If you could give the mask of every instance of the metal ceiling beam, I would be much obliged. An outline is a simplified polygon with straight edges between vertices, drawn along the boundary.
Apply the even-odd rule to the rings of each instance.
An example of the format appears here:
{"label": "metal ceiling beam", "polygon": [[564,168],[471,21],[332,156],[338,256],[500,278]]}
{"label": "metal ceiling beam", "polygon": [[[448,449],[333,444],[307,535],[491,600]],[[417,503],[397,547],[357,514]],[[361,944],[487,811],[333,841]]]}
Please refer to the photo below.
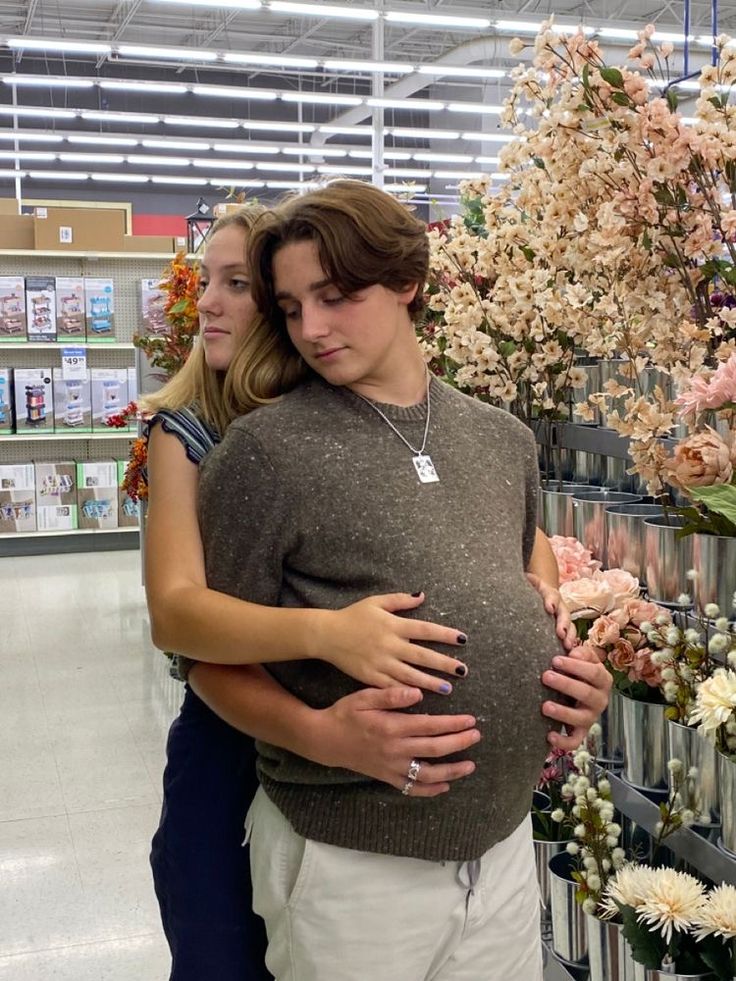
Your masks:
{"label": "metal ceiling beam", "polygon": [[[115,24],[120,14],[122,16],[109,40],[111,44],[120,39],[123,33],[143,5],[143,0],[135,0],[131,3],[126,0],[122,0],[112,13],[109,24]],[[96,64],[96,69],[99,70],[106,60],[106,56],[102,55],[98,60]]]}

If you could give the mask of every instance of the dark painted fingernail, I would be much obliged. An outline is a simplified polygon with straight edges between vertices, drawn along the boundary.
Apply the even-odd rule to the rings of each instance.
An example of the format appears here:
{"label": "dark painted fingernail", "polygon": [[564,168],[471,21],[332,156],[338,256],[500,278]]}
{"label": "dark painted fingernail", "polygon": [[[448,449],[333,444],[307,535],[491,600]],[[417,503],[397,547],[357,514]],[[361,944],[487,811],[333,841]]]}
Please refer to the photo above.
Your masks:
{"label": "dark painted fingernail", "polygon": [[468,671],[467,667],[463,664],[459,664],[455,669],[456,676],[464,677],[467,675]]}
{"label": "dark painted fingernail", "polygon": [[467,642],[467,637],[468,636],[463,633],[459,633],[457,636],[457,642],[462,645],[466,644]]}
{"label": "dark painted fingernail", "polygon": [[414,592],[410,595],[414,598],[417,598],[421,596],[422,595],[422,591],[417,591],[419,592]]}
{"label": "dark painted fingernail", "polygon": [[451,685],[447,683],[443,683],[440,687],[440,692],[444,694],[448,694],[450,693],[452,689]]}

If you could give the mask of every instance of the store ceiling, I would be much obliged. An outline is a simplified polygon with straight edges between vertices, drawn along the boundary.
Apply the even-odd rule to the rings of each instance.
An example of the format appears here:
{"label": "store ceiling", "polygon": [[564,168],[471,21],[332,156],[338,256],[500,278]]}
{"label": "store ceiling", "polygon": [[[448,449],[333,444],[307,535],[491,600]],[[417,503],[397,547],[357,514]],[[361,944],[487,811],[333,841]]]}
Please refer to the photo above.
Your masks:
{"label": "store ceiling", "polygon": [[[157,0],[0,0],[0,74],[54,76],[57,85],[0,85],[0,129],[30,132],[93,133],[188,139],[192,144],[186,153],[209,152],[216,138],[229,158],[239,153],[233,139],[274,145],[249,176],[262,179],[311,179],[311,159],[305,172],[289,174],[283,153],[283,140],[363,151],[363,159],[345,158],[353,168],[371,168],[364,152],[370,148],[370,126],[375,120],[366,104],[353,108],[338,104],[339,97],[370,98],[376,72],[326,69],[321,63],[325,59],[374,60],[379,50],[374,23],[344,18],[283,13],[267,0],[256,10],[237,9],[236,1],[220,6],[206,0],[197,3]],[[324,11],[338,5],[358,12],[370,9],[388,12],[488,19],[491,23],[483,28],[397,23],[382,18],[382,59],[426,67],[437,62],[508,70],[521,60],[508,54],[508,42],[515,32],[499,25],[500,20],[539,22],[553,12],[558,22],[600,28],[639,28],[653,20],[659,30],[683,34],[684,3],[655,3],[642,0],[537,3],[512,0],[493,4],[480,0],[417,2],[328,2],[309,5]],[[486,80],[426,75],[413,71],[384,75],[385,93],[403,101],[383,112],[386,151],[458,151],[468,159],[456,166],[472,172],[490,169],[499,143],[430,137],[430,131],[501,133],[497,115],[481,112],[480,105],[500,105],[508,88],[508,78]],[[81,91],[57,84],[61,77],[72,79],[140,80],[178,82],[188,86],[187,95],[136,94],[92,88]],[[61,39],[112,44],[112,53],[91,55],[9,49],[8,38]],[[315,128],[300,135],[267,133],[255,128],[225,133],[214,124],[219,116],[226,120],[291,121]],[[454,192],[455,176],[432,177],[432,163],[410,158],[408,162],[395,161],[393,166],[408,172],[388,175],[392,181],[421,180],[410,171],[425,172],[431,193]],[[235,53],[318,59],[320,64],[311,69],[225,64],[224,56]],[[174,46],[203,53],[202,61],[155,56],[122,57],[117,44]],[[15,121],[1,110],[14,102],[21,106],[80,110],[73,121],[30,114]],[[695,37],[711,34],[711,0],[695,0],[689,5],[691,32]],[[718,32],[736,32],[736,0],[718,3]],[[104,169],[108,164],[55,158],[57,175],[74,169]],[[211,119],[213,127],[164,124],[165,113]],[[230,99],[196,97],[192,85],[229,86]],[[139,114],[118,120],[81,117],[82,109]],[[708,59],[708,47],[692,45],[690,68]],[[301,103],[289,101],[298,91],[325,98]],[[441,100],[441,112],[424,111],[420,100]],[[343,125],[348,132],[334,134],[319,129],[333,122]],[[254,90],[280,94],[276,102],[257,99]],[[175,169],[183,182],[188,174],[201,174],[190,160],[189,169]],[[622,41],[613,58],[624,59],[628,42]],[[158,123],[143,122],[141,112],[157,114]],[[340,161],[313,161],[339,168]],[[396,129],[414,131],[409,135],[396,134]],[[282,164],[269,172],[267,162]],[[160,158],[166,146],[154,148]],[[207,52],[217,61],[205,62]],[[358,123],[366,128],[349,132]]]}

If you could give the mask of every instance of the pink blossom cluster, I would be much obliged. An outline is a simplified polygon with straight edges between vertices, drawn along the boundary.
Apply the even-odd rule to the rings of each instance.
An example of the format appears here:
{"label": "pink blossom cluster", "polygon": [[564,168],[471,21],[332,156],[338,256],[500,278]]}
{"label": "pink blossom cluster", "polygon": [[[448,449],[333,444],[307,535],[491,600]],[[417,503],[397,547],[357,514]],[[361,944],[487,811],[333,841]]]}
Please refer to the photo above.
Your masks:
{"label": "pink blossom cluster", "polygon": [[575,538],[556,535],[548,538],[557,561],[559,573],[559,582],[563,583],[592,576],[592,574],[601,568],[601,563],[597,560],[593,559],[591,551]]}
{"label": "pink blossom cluster", "polygon": [[600,615],[608,614],[622,607],[626,602],[639,596],[640,589],[639,580],[623,569],[595,570],[587,577],[560,583],[560,594],[568,609],[573,620],[596,620]]}
{"label": "pink blossom cluster", "polygon": [[708,410],[718,410],[730,404],[736,403],[736,352],[726,359],[710,375],[698,374],[693,377],[688,387],[675,399],[683,417],[695,417]]}

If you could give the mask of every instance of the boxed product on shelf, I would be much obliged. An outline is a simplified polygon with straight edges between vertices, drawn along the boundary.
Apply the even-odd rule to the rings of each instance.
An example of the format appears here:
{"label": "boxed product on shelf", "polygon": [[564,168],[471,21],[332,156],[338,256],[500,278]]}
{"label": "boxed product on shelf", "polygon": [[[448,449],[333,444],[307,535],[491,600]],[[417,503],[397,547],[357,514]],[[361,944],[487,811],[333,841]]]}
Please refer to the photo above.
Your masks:
{"label": "boxed product on shelf", "polygon": [[[129,403],[138,403],[138,390],[137,373],[135,367],[127,367],[127,395]],[[131,417],[128,422],[128,427],[129,431],[137,432],[138,427],[138,423],[135,417]]]}
{"label": "boxed product on shelf", "polygon": [[37,525],[38,531],[65,530],[75,530],[78,526],[78,517],[76,483],[76,464],[72,461],[42,463],[37,461],[34,465],[35,471]]}
{"label": "boxed product on shelf", "polygon": [[52,342],[56,340],[56,287],[55,276],[27,276],[25,281],[26,299],[26,329],[28,342]]}
{"label": "boxed product on shelf", "polygon": [[168,327],[164,314],[164,305],[168,296],[167,292],[160,288],[160,279],[142,279],[140,283],[141,309],[140,334],[147,336],[161,336],[167,333]]}
{"label": "boxed product on shelf", "polygon": [[118,489],[118,527],[138,527],[139,521],[138,503],[132,500],[122,485],[128,460],[118,460],[117,465]]}
{"label": "boxed product on shelf", "polygon": [[24,250],[31,250],[35,249],[34,220],[33,216],[27,215],[18,215],[17,212],[12,214],[0,214],[0,240],[3,249]]}
{"label": "boxed product on shelf", "polygon": [[144,235],[132,235],[124,237],[122,246],[123,252],[138,253],[164,253],[169,254],[173,252],[173,241],[172,236]]}
{"label": "boxed product on shelf", "polygon": [[36,207],[34,211],[34,241],[36,250],[105,251],[118,252],[122,250],[123,237],[126,230],[126,211],[120,208],[72,207]]}
{"label": "boxed product on shelf", "polygon": [[79,529],[101,529],[116,528],[118,524],[118,500],[117,469],[115,461],[77,462],[77,496]]}
{"label": "boxed product on shelf", "polygon": [[34,471],[34,465],[30,464],[0,465],[0,532],[27,532],[36,530],[36,513]]}
{"label": "boxed product on shelf", "polygon": [[56,277],[56,309],[57,337],[61,339],[71,337],[83,340],[86,334],[84,280],[82,276],[77,277]]}
{"label": "boxed product on shelf", "polygon": [[26,339],[26,315],[25,280],[23,276],[0,276],[0,342],[15,342]]}
{"label": "boxed product on shelf", "polygon": [[8,368],[0,368],[0,435],[8,435],[14,432],[13,422],[12,369]]}
{"label": "boxed product on shelf", "polygon": [[54,406],[52,376],[52,368],[14,368],[13,375],[16,433],[27,434],[53,431],[53,410]]}
{"label": "boxed product on shelf", "polygon": [[115,340],[114,289],[113,279],[107,278],[102,278],[84,277],[85,295],[86,338],[88,343],[96,343],[111,342]]}
{"label": "boxed product on shelf", "polygon": [[124,410],[128,403],[128,394],[127,369],[91,368],[92,417],[92,431],[111,431],[108,422],[111,417],[118,415]]}
{"label": "boxed product on shelf", "polygon": [[72,432],[87,433],[92,432],[91,373],[87,368],[85,379],[64,379],[63,374],[63,369],[55,367],[52,372],[54,404],[54,432]]}

